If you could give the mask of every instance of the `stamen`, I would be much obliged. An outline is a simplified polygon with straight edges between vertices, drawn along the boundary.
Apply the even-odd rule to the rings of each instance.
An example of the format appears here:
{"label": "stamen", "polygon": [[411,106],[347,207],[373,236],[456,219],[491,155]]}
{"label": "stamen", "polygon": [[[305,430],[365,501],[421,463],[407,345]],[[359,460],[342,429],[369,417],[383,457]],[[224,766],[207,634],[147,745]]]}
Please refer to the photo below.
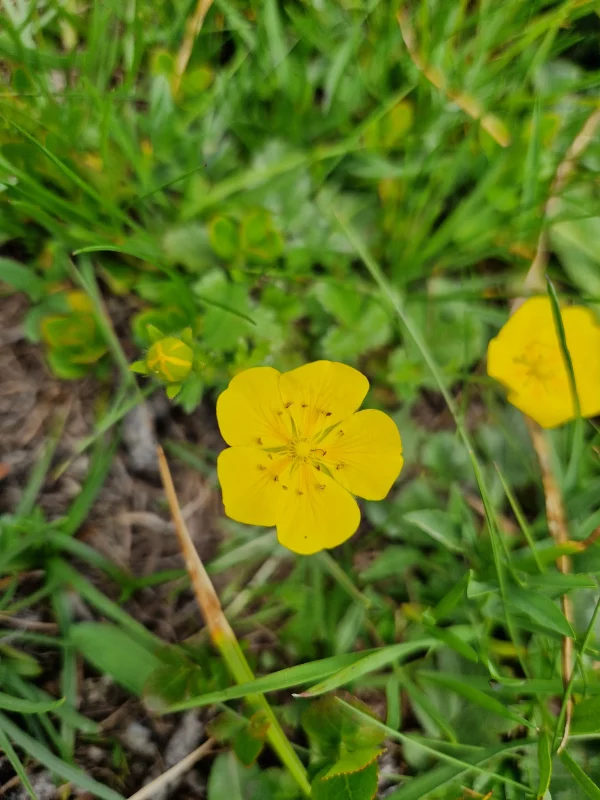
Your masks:
{"label": "stamen", "polygon": [[285,403],[285,408],[287,409],[293,405],[293,401],[288,401],[290,402]]}
{"label": "stamen", "polygon": [[332,412],[326,412],[325,415],[326,417],[330,417],[332,414]]}
{"label": "stamen", "polygon": [[317,489],[322,490],[323,490],[327,487],[323,484],[317,484]]}
{"label": "stamen", "polygon": [[343,468],[343,463],[342,465],[341,463],[336,465],[336,470],[339,470]]}
{"label": "stamen", "polygon": [[257,467],[259,471],[266,471],[266,467],[264,465],[260,464],[258,464],[258,467]]}
{"label": "stamen", "polygon": [[344,432],[343,430],[339,430],[337,435],[340,436],[344,436]]}
{"label": "stamen", "polygon": [[288,490],[288,486],[287,485],[283,485],[282,483],[282,489],[286,490],[286,491]]}
{"label": "stamen", "polygon": [[261,437],[258,437],[257,442],[258,445],[261,446],[263,445],[263,442]]}
{"label": "stamen", "polygon": [[278,482],[279,480],[279,476],[275,475],[277,476],[274,476],[273,480],[275,481],[273,482]]}
{"label": "stamen", "polygon": [[301,490],[296,490],[296,494],[299,496],[301,496],[305,493]]}
{"label": "stamen", "polygon": [[301,403],[301,408],[307,408],[308,406],[308,404],[304,403],[302,405]]}
{"label": "stamen", "polygon": [[311,449],[311,453],[313,453],[317,454],[321,457],[325,457],[327,453],[327,451],[319,448],[313,448],[315,449]]}

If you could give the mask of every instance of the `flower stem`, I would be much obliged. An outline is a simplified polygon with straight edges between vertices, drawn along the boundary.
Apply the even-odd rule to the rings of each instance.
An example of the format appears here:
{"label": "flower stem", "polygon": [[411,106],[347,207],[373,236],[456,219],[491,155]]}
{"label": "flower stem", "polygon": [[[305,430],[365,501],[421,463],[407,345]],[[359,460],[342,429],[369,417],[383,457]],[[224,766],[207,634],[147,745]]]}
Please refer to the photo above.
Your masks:
{"label": "flower stem", "polygon": [[[234,680],[239,684],[254,680],[254,676],[234,632],[224,614],[218,597],[210,579],[191,539],[181,512],[169,468],[163,450],[159,446],[158,451],[159,468],[165,492],[190,580],[207,627],[211,640],[222,656]],[[310,795],[310,786],[305,768],[286,736],[268,702],[262,694],[248,695],[247,701],[254,707],[264,712],[270,723],[266,736],[271,746],[306,795]]]}

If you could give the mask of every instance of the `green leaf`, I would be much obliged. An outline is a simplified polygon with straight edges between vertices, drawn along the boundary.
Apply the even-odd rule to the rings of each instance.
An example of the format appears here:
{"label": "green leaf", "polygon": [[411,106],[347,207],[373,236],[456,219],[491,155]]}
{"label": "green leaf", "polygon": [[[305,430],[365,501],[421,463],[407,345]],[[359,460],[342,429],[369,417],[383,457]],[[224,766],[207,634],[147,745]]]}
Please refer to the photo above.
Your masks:
{"label": "green leaf", "polygon": [[83,771],[64,761],[22,730],[7,717],[0,713],[0,727],[16,745],[22,749],[32,758],[60,777],[101,800],[124,800],[122,795],[107,787],[90,777]]}
{"label": "green leaf", "polygon": [[575,734],[586,734],[595,733],[600,731],[600,697],[593,697],[581,700],[574,707],[572,726],[572,732]]}
{"label": "green leaf", "polygon": [[299,694],[300,697],[315,697],[330,691],[370,673],[380,669],[394,662],[403,660],[407,657],[424,649],[432,649],[439,644],[434,638],[425,638],[424,639],[388,646],[363,657],[357,662],[343,668],[322,682]]}
{"label": "green leaf", "polygon": [[523,746],[524,740],[519,741],[479,750],[475,753],[463,756],[463,765],[443,765],[428,770],[422,774],[417,776],[405,785],[388,795],[387,800],[422,800],[436,795],[437,791],[449,785],[454,785],[456,781],[460,779],[471,771],[469,765],[480,767],[495,757],[518,749]]}
{"label": "green leaf", "polygon": [[0,283],[6,283],[17,291],[26,293],[32,301],[36,301],[40,300],[44,293],[44,282],[36,273],[32,266],[27,267],[14,260],[8,258],[0,257]]}
{"label": "green leaf", "polygon": [[591,800],[600,800],[600,789],[586,774],[583,770],[573,759],[565,749],[558,755],[561,761],[571,775],[574,780],[584,793]]}
{"label": "green leaf", "polygon": [[508,603],[511,609],[526,616],[539,625],[544,628],[568,637],[574,638],[575,636],[571,626],[555,603],[548,597],[539,593],[513,587],[508,598]]}
{"label": "green leaf", "polygon": [[57,709],[65,702],[65,698],[49,701],[35,701],[19,698],[0,692],[0,709],[26,714],[36,714],[45,713]]}
{"label": "green leaf", "polygon": [[182,388],[182,384],[172,384],[166,387],[166,394],[169,399],[174,399],[180,392]]}
{"label": "green leaf", "polygon": [[255,765],[249,769],[243,766],[232,751],[218,755],[212,765],[208,781],[207,792],[208,800],[253,800],[247,790],[248,784],[255,777],[258,770]]}
{"label": "green leaf", "polygon": [[421,678],[428,681],[444,687],[458,694],[479,707],[524,726],[535,729],[535,725],[499,701],[466,682],[447,674],[426,671],[419,673]]}
{"label": "green leaf", "polygon": [[216,254],[224,260],[231,261],[235,258],[240,249],[240,239],[237,225],[233,221],[226,217],[222,216],[217,216],[212,219],[209,224],[209,240],[212,247]]}
{"label": "green leaf", "polygon": [[435,509],[410,512],[404,515],[404,519],[409,523],[414,525],[440,543],[454,553],[463,553],[463,547],[459,539],[453,522],[448,513]]}
{"label": "green leaf", "polygon": [[465,641],[449,628],[441,628],[429,623],[424,617],[422,622],[426,627],[428,632],[433,636],[449,647],[454,650],[465,658],[475,663],[480,660],[475,650]]}
{"label": "green leaf", "polygon": [[372,800],[377,793],[378,777],[378,766],[376,762],[357,772],[344,774],[332,777],[325,777],[324,773],[319,773],[312,782],[312,800]]}
{"label": "green leaf", "polygon": [[235,699],[243,698],[251,694],[281,690],[307,683],[331,674],[344,667],[359,661],[365,657],[365,652],[343,654],[287,668],[249,682],[195,697],[183,703],[171,707],[166,711],[170,712],[220,703]]}
{"label": "green leaf", "polygon": [[552,775],[552,759],[550,735],[546,730],[542,730],[539,735],[537,751],[539,774],[537,797],[542,800],[549,788]]}
{"label": "green leaf", "polygon": [[[346,707],[338,702],[334,696],[329,696],[311,703],[302,716],[302,724],[310,740],[312,750],[329,761],[336,763],[357,751],[363,751],[366,747],[369,751],[378,750],[385,735],[376,724],[378,720],[367,706],[353,697],[349,702],[349,706],[361,712],[360,716],[351,714]],[[370,759],[362,764],[370,763]]]}
{"label": "green leaf", "polygon": [[146,683],[153,671],[161,665],[161,661],[151,651],[140,644],[121,628],[107,623],[86,622],[72,626],[70,630],[70,641],[89,662],[100,671],[108,674],[120,685],[137,696],[141,696]]}
{"label": "green leaf", "polygon": [[233,739],[233,749],[240,761],[246,766],[251,766],[256,760],[260,754],[264,746],[270,723],[266,715],[263,711],[257,711],[250,719],[235,735]]}
{"label": "green leaf", "polygon": [[378,758],[385,750],[385,748],[377,747],[362,747],[351,751],[342,756],[324,775],[322,779],[327,779],[339,775],[356,772],[362,770]]}
{"label": "green leaf", "polygon": [[144,375],[148,375],[149,371],[145,361],[141,360],[134,361],[129,366],[130,371],[139,374]]}
{"label": "green leaf", "polygon": [[4,730],[0,726],[0,748],[3,752],[9,762],[25,788],[30,797],[34,800],[37,800],[37,796],[31,784],[26,770],[14,749],[9,739]]}

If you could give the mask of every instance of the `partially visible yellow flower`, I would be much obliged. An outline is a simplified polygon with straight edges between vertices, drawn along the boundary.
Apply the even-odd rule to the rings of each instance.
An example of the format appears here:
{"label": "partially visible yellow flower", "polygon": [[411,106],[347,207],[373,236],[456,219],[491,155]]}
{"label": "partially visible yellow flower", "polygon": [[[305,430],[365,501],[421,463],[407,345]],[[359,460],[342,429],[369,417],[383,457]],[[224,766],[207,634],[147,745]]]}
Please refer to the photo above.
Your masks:
{"label": "partially visible yellow flower", "polygon": [[223,451],[218,458],[218,471],[226,514],[237,521],[253,525],[276,526],[280,543],[297,553],[308,554],[339,545],[355,533],[360,521],[360,512],[353,494],[370,500],[384,499],[398,475],[403,463],[400,435],[393,420],[380,410],[364,410],[356,413],[370,386],[366,377],[348,365],[326,361],[317,361],[283,374],[270,367],[251,368],[234,377],[217,401],[217,417],[222,436],[231,447]]}
{"label": "partially visible yellow flower", "polygon": [[[496,337],[489,343],[487,364],[488,374],[506,386],[510,402],[545,428],[553,428],[575,418],[576,410],[569,383],[569,378],[553,316],[551,302],[548,297],[535,297],[526,301],[507,322]],[[582,417],[592,417],[600,413],[600,326],[592,312],[580,305],[562,308],[561,314],[569,354],[572,362]]]}
{"label": "partially visible yellow flower", "polygon": [[146,363],[149,370],[158,377],[168,382],[177,383],[186,379],[193,368],[194,354],[192,347],[185,342],[173,336],[168,336],[158,340],[152,344],[146,356]]}

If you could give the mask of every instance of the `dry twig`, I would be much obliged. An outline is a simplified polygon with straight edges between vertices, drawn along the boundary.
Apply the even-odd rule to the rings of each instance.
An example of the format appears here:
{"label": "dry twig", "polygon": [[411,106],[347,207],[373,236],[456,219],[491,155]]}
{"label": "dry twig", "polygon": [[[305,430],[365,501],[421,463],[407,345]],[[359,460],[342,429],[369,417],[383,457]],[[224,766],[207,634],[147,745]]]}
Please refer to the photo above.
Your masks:
{"label": "dry twig", "polygon": [[175,69],[175,74],[172,87],[174,96],[178,94],[182,79],[193,50],[194,43],[203,25],[206,16],[212,5],[213,0],[198,0],[195,10],[191,17],[187,20],[185,34],[180,48],[176,58]]}
{"label": "dry twig", "polygon": [[[548,263],[549,251],[548,227],[545,223],[556,213],[559,195],[563,190],[576,165],[577,160],[589,143],[600,122],[600,109],[596,109],[588,118],[569,148],[564,158],[558,166],[543,213],[543,227],[539,238],[535,256],[524,281],[525,294],[545,290],[544,280]],[[549,532],[557,545],[563,545],[569,541],[568,524],[561,490],[553,471],[547,438],[538,424],[526,417],[527,425],[538,460],[542,478]],[[565,635],[562,642],[561,661],[561,669],[563,684],[566,690],[571,678],[573,666],[573,640]],[[573,709],[573,701],[569,694],[565,710],[565,726],[558,750],[558,754],[566,747],[570,731]],[[573,620],[573,610],[570,597],[565,593],[561,599],[563,613],[570,625]],[[568,555],[561,555],[557,561],[557,567],[562,574],[569,573],[571,566]],[[527,297],[516,298],[510,313],[515,313]]]}
{"label": "dry twig", "polygon": [[214,739],[208,739],[191,753],[161,775],[152,781],[130,797],[129,800],[148,800],[156,795],[155,794],[187,772],[196,762],[209,753],[214,744]]}

